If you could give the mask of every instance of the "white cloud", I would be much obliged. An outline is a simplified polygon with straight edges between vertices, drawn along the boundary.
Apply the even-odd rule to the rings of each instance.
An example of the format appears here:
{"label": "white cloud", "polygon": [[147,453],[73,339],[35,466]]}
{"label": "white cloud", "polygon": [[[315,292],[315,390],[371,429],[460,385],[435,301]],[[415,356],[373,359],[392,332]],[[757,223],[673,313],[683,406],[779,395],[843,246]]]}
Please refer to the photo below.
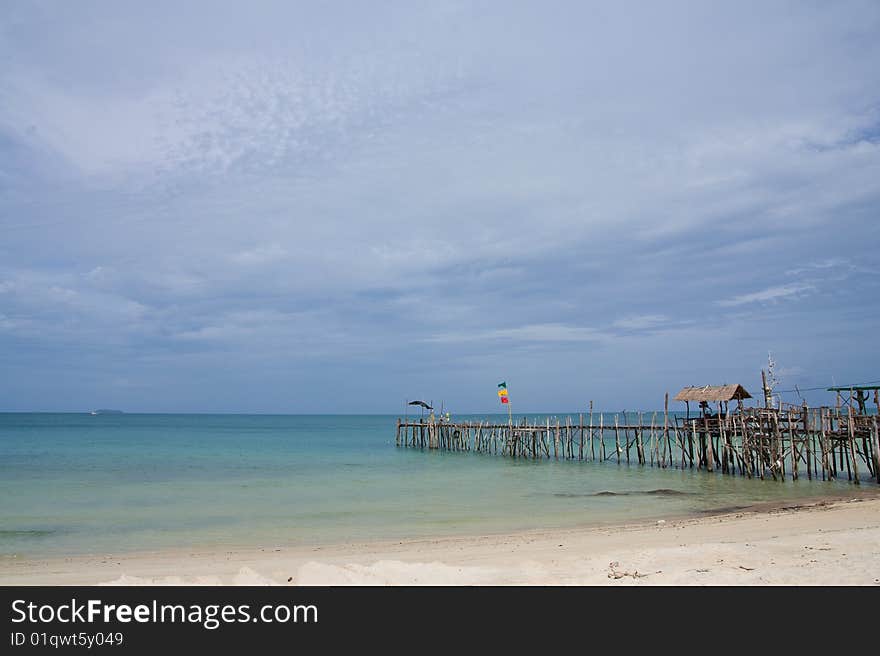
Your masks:
{"label": "white cloud", "polygon": [[470,332],[458,332],[433,335],[423,341],[449,343],[490,341],[503,340],[546,343],[563,342],[601,341],[610,337],[605,333],[589,328],[553,323],[531,324],[510,328],[504,328]]}
{"label": "white cloud", "polygon": [[633,315],[621,318],[613,322],[612,327],[621,328],[627,330],[645,330],[659,327],[670,322],[670,318],[665,315],[654,314],[650,315]]}
{"label": "white cloud", "polygon": [[[765,335],[779,313],[802,314],[807,304],[781,303],[810,295],[829,322],[858,297],[852,285],[826,295],[833,279],[872,272],[880,201],[880,88],[874,83],[880,62],[880,6],[874,4],[715,6],[670,3],[635,10],[573,2],[558,12],[519,3],[445,4],[441,9],[404,3],[349,5],[344,15],[320,3],[278,3],[257,11],[221,2],[174,8],[174,20],[154,4],[16,9],[15,28],[0,33],[0,298],[5,330],[47,345],[65,330],[88,354],[117,341],[149,356],[250,354],[255,350],[326,353],[426,351],[441,359],[510,345],[542,353],[605,350],[623,366],[635,360],[636,343],[680,339],[689,321],[715,325],[728,308],[748,308],[731,338],[730,353],[745,350],[762,320]],[[659,350],[640,353],[646,367],[668,356]],[[801,330],[819,330],[812,316]]]}
{"label": "white cloud", "polygon": [[251,249],[238,252],[230,256],[233,262],[243,265],[260,265],[275,262],[284,259],[288,254],[286,249],[276,242],[268,245],[261,246]]}
{"label": "white cloud", "polygon": [[813,285],[797,283],[770,287],[760,291],[739,295],[729,299],[717,301],[716,304],[723,307],[732,307],[744,305],[752,303],[764,303],[773,302],[785,299],[800,297],[816,289]]}

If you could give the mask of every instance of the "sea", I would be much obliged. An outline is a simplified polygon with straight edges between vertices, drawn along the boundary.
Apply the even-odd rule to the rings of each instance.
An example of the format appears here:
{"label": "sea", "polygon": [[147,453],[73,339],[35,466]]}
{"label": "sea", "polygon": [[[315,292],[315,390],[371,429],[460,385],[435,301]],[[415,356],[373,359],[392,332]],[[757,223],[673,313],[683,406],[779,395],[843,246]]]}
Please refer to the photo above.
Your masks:
{"label": "sea", "polygon": [[[742,477],[683,470],[576,461],[534,461],[484,454],[433,451],[395,447],[396,415],[46,414],[0,413],[0,557],[56,556],[185,549],[260,548],[512,532],[520,530],[603,525],[706,514],[772,502],[794,502],[811,498],[855,496],[856,487],[847,482],[750,480]],[[488,419],[491,414],[453,419]],[[531,422],[546,415],[529,415]]]}

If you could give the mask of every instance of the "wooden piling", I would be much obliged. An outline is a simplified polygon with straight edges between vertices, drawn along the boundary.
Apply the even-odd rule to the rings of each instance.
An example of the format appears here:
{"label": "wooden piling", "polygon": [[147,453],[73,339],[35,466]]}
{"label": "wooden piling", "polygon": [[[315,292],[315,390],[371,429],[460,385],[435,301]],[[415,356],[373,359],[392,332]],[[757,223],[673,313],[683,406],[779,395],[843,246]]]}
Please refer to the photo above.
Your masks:
{"label": "wooden piling", "polygon": [[618,416],[615,412],[615,439],[617,459],[617,463],[620,464],[622,450],[620,445]]}
{"label": "wooden piling", "polygon": [[554,439],[554,459],[558,459],[559,436],[560,428],[559,424],[559,420],[557,419],[555,432]]}
{"label": "wooden piling", "polygon": [[704,452],[707,471],[712,472],[715,466],[713,444],[712,436],[707,419],[704,415],[704,435],[703,439],[705,442]]}
{"label": "wooden piling", "polygon": [[874,469],[876,481],[880,484],[880,425],[878,425],[878,420],[876,414],[873,420],[872,446],[874,465]]}
{"label": "wooden piling", "polygon": [[810,439],[811,441],[809,411],[805,401],[802,408],[803,428],[805,438],[805,445],[806,467],[808,475],[808,479],[812,480],[813,473],[812,471],[811,448]]}
{"label": "wooden piling", "polygon": [[851,406],[848,406],[848,429],[849,439],[850,457],[852,461],[852,465],[854,480],[853,478],[854,483],[858,485],[860,484],[856,454],[856,447],[854,426],[853,411]]}
{"label": "wooden piling", "polygon": [[[880,425],[878,425],[878,419],[876,414],[873,419],[873,439],[872,443],[875,472],[875,476],[878,484],[880,484]],[[876,391],[875,393],[875,400],[876,398]]]}
{"label": "wooden piling", "polygon": [[593,402],[591,399],[589,406],[589,427],[590,443],[591,461],[595,461],[594,439],[593,428]]}
{"label": "wooden piling", "polygon": [[667,391],[664,398],[664,432],[663,437],[665,441],[664,446],[663,462],[665,467],[667,449],[668,449],[669,461],[670,466],[672,466],[672,451],[669,433],[669,416],[668,412],[669,394]]}
{"label": "wooden piling", "polygon": [[578,455],[578,460],[584,460],[584,428],[583,413],[579,413],[579,423],[580,431]]}

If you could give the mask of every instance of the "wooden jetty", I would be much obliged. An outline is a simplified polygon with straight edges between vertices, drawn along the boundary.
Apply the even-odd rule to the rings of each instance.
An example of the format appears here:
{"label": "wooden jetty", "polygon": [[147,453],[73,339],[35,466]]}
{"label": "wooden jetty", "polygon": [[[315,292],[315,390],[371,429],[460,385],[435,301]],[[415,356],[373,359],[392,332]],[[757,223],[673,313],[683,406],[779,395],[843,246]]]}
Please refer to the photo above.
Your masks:
{"label": "wooden jetty", "polygon": [[[666,468],[694,469],[755,478],[781,480],[802,478],[827,480],[846,478],[856,484],[873,479],[880,484],[880,422],[877,414],[868,414],[864,403],[854,406],[860,396],[851,391],[848,399],[838,389],[836,406],[819,408],[781,403],[774,407],[744,408],[742,399],[751,398],[740,385],[684,388],[675,398],[688,404],[687,413],[669,413],[669,393],[665,396],[663,412],[594,412],[591,401],[588,413],[563,417],[522,418],[504,423],[496,420],[452,421],[434,416],[397,420],[396,445],[400,447],[493,454],[515,458],[593,461]],[[699,415],[691,417],[689,401],[701,403]],[[878,388],[872,388],[879,412]]]}

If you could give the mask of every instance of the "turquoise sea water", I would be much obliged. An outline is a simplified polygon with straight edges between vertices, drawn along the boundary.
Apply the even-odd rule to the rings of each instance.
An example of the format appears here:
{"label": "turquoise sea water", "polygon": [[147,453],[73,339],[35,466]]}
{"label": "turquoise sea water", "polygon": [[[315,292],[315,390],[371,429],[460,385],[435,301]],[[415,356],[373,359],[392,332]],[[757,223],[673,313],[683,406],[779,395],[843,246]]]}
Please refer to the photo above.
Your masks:
{"label": "turquoise sea water", "polygon": [[696,472],[589,462],[536,462],[470,453],[452,453],[396,448],[394,416],[356,416],[0,414],[0,556],[102,553],[182,547],[260,547],[510,531],[518,529],[588,525],[693,514],[763,502],[821,496],[853,496],[854,487],[845,482],[764,481]]}

